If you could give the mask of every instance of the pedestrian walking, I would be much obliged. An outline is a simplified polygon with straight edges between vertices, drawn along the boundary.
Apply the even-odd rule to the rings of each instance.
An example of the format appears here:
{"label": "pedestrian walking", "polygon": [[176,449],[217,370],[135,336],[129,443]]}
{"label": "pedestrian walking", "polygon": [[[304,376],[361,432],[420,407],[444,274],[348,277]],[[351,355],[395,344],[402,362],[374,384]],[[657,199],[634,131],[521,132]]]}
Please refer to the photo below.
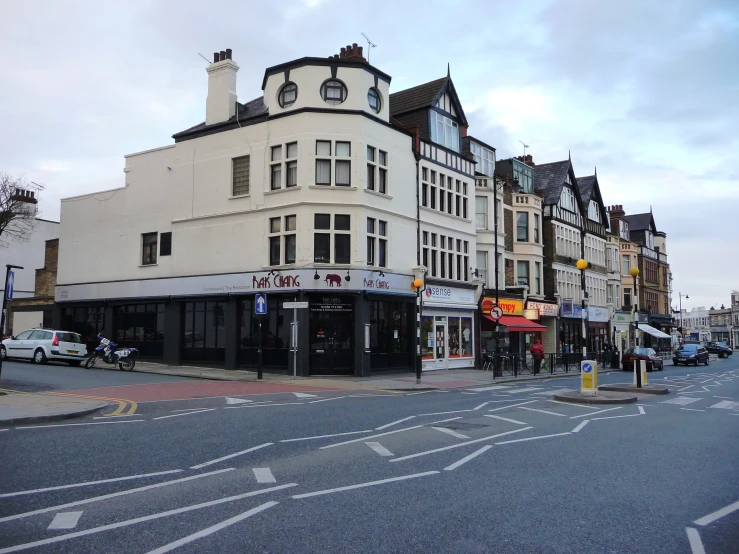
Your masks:
{"label": "pedestrian walking", "polygon": [[540,371],[542,361],[544,358],[544,348],[539,339],[536,339],[530,350],[531,353],[534,359],[534,374],[538,374]]}

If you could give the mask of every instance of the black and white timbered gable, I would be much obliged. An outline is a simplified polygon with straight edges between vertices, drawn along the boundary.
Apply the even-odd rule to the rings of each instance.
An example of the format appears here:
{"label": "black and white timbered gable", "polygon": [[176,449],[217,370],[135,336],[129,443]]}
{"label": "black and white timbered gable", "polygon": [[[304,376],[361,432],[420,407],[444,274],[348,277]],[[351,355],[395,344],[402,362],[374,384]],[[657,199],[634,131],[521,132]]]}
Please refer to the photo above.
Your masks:
{"label": "black and white timbered gable", "polygon": [[608,215],[602,197],[596,173],[596,175],[577,178],[577,184],[581,196],[583,208],[585,227],[586,232],[605,238],[608,224]]}
{"label": "black and white timbered gable", "polygon": [[570,159],[536,166],[535,177],[534,181],[537,192],[542,192],[544,197],[544,216],[548,217],[579,229],[583,229],[583,202]]}

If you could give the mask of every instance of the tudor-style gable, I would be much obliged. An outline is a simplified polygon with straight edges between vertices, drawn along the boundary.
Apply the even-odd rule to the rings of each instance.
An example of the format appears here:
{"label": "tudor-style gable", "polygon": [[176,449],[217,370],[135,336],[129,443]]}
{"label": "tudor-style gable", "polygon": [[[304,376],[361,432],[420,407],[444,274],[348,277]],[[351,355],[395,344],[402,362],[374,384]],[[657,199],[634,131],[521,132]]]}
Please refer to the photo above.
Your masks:
{"label": "tudor-style gable", "polygon": [[583,215],[585,216],[583,220],[586,232],[597,235],[604,238],[606,234],[608,216],[603,202],[597,177],[597,175],[582,177],[577,179],[577,183],[580,193],[584,210]]}
{"label": "tudor-style gable", "polygon": [[544,194],[545,215],[581,229],[583,225],[583,204],[572,164],[570,160],[566,160],[558,162],[537,165],[534,179],[536,191]]}

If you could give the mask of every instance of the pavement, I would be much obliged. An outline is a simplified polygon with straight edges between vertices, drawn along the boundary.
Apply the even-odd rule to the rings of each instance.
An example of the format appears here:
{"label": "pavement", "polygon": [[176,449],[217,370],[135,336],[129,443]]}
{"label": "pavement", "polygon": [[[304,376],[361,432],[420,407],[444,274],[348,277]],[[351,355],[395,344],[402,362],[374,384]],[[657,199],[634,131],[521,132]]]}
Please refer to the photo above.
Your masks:
{"label": "pavement", "polygon": [[[121,391],[117,399],[157,391],[169,399],[142,401],[133,414],[88,416],[71,423],[13,426],[0,429],[3,462],[0,466],[0,552],[159,552],[372,553],[581,554],[625,552],[651,554],[735,554],[739,538],[739,482],[735,476],[739,452],[739,359],[699,368],[668,368],[649,377],[672,390],[667,396],[646,395],[634,405],[586,406],[555,402],[553,395],[579,388],[579,376],[480,386],[392,392],[337,389],[228,395],[229,386],[249,391],[253,383],[178,380],[146,383],[147,374],[129,376],[129,384],[65,390],[68,395],[103,389]],[[51,380],[56,367],[15,366],[14,379],[27,370],[39,381],[47,371]],[[220,387],[191,398],[182,385]],[[624,382],[624,374],[601,374],[601,384]],[[73,385],[78,387],[85,373],[81,369]]]}
{"label": "pavement", "polygon": [[55,421],[88,415],[92,414],[108,406],[109,402],[103,400],[45,394],[21,393],[7,393],[0,396],[0,426],[11,425],[23,423],[35,423]]}

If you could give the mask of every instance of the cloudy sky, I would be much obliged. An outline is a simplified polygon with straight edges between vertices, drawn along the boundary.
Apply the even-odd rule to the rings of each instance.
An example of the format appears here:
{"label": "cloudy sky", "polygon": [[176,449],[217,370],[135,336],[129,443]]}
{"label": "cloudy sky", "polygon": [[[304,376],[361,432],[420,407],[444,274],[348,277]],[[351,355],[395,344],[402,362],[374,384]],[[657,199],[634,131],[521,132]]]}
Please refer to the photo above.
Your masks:
{"label": "cloudy sky", "polygon": [[350,42],[363,43],[362,31],[378,45],[371,53],[371,63],[391,75],[394,92],[443,76],[448,64],[475,136],[496,147],[500,158],[521,154],[523,140],[538,164],[565,159],[570,150],[577,175],[591,175],[596,165],[606,204],[623,204],[628,214],[653,210],[658,229],[666,232],[675,290],[691,295],[682,307],[728,304],[730,289],[739,289],[739,133],[739,2],[735,0],[597,0],[481,1],[427,0],[422,2],[322,0],[243,1],[196,2],[192,0],[104,2],[9,0],[0,3],[0,122],[0,169],[45,185],[41,205],[44,218],[59,219],[59,198],[123,185],[123,155],[172,143],[171,135],[204,120],[207,83],[203,55],[231,47],[240,66],[237,91],[241,102],[258,97],[265,67],[305,56],[329,56]]}

